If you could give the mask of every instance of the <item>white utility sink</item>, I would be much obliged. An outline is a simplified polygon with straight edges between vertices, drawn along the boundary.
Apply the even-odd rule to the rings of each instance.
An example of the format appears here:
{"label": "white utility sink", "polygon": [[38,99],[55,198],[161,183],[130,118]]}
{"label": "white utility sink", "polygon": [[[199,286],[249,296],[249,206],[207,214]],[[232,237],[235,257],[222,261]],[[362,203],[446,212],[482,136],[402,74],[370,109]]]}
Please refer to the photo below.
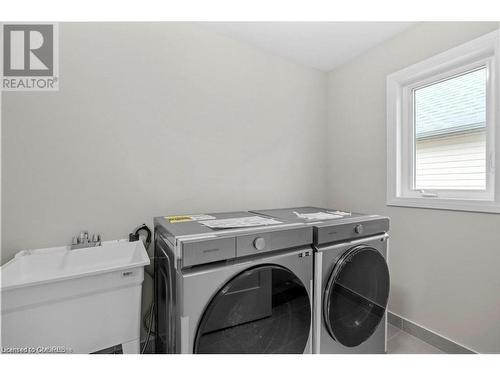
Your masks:
{"label": "white utility sink", "polygon": [[138,352],[140,329],[141,296],[144,266],[151,264],[148,255],[141,241],[132,242],[124,241],[107,241],[100,246],[71,250],[67,247],[60,247],[21,251],[10,261],[1,267],[1,315],[2,322],[1,345],[4,349],[23,352],[61,352],[90,353],[116,345],[122,344],[124,352]]}

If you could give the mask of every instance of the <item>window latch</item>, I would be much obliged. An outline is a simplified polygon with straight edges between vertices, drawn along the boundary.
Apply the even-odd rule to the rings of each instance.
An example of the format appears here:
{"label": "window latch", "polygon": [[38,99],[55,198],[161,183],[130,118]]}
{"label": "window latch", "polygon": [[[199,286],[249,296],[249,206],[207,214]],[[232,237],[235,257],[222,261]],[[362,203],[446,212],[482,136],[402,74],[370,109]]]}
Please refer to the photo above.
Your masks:
{"label": "window latch", "polygon": [[436,198],[438,195],[435,193],[430,192],[426,192],[426,191],[422,189],[421,191],[420,189],[421,196],[423,197]]}
{"label": "window latch", "polygon": [[490,152],[489,159],[489,171],[490,173],[494,173],[495,171],[495,156],[494,152]]}

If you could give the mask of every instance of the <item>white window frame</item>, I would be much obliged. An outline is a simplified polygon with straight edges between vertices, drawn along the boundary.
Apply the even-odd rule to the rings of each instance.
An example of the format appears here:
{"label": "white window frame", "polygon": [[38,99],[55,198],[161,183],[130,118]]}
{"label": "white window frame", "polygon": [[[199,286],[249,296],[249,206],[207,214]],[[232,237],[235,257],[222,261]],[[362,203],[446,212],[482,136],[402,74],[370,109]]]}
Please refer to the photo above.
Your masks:
{"label": "white window frame", "polygon": [[[500,173],[495,173],[495,165],[500,165],[500,131],[498,126],[499,112],[498,100],[499,96],[500,40],[500,31],[497,30],[387,76],[387,205],[456,210],[500,213]],[[478,69],[484,66],[487,70],[486,90],[486,190],[417,190],[413,188],[415,179],[413,107],[413,90],[434,83]],[[499,151],[495,153],[495,146]]]}

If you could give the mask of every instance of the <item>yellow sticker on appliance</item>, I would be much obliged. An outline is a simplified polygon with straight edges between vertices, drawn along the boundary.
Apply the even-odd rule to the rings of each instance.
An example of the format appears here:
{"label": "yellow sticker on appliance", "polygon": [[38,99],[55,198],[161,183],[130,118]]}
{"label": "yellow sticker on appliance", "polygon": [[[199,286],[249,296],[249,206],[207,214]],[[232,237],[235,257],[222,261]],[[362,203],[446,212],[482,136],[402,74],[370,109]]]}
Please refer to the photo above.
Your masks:
{"label": "yellow sticker on appliance", "polygon": [[192,221],[192,218],[189,216],[169,216],[164,218],[171,222],[169,223],[174,223],[183,222]]}

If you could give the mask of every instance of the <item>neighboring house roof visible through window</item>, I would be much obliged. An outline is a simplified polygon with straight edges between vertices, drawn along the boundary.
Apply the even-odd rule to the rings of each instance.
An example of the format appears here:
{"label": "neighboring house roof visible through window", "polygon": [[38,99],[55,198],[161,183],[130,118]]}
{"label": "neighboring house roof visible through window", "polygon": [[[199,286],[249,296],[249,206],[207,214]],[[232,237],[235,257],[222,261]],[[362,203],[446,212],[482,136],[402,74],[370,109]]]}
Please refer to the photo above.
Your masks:
{"label": "neighboring house roof visible through window", "polygon": [[475,130],[485,127],[486,117],[486,69],[482,68],[450,79],[415,90],[415,127],[417,139],[439,136],[445,134]]}

